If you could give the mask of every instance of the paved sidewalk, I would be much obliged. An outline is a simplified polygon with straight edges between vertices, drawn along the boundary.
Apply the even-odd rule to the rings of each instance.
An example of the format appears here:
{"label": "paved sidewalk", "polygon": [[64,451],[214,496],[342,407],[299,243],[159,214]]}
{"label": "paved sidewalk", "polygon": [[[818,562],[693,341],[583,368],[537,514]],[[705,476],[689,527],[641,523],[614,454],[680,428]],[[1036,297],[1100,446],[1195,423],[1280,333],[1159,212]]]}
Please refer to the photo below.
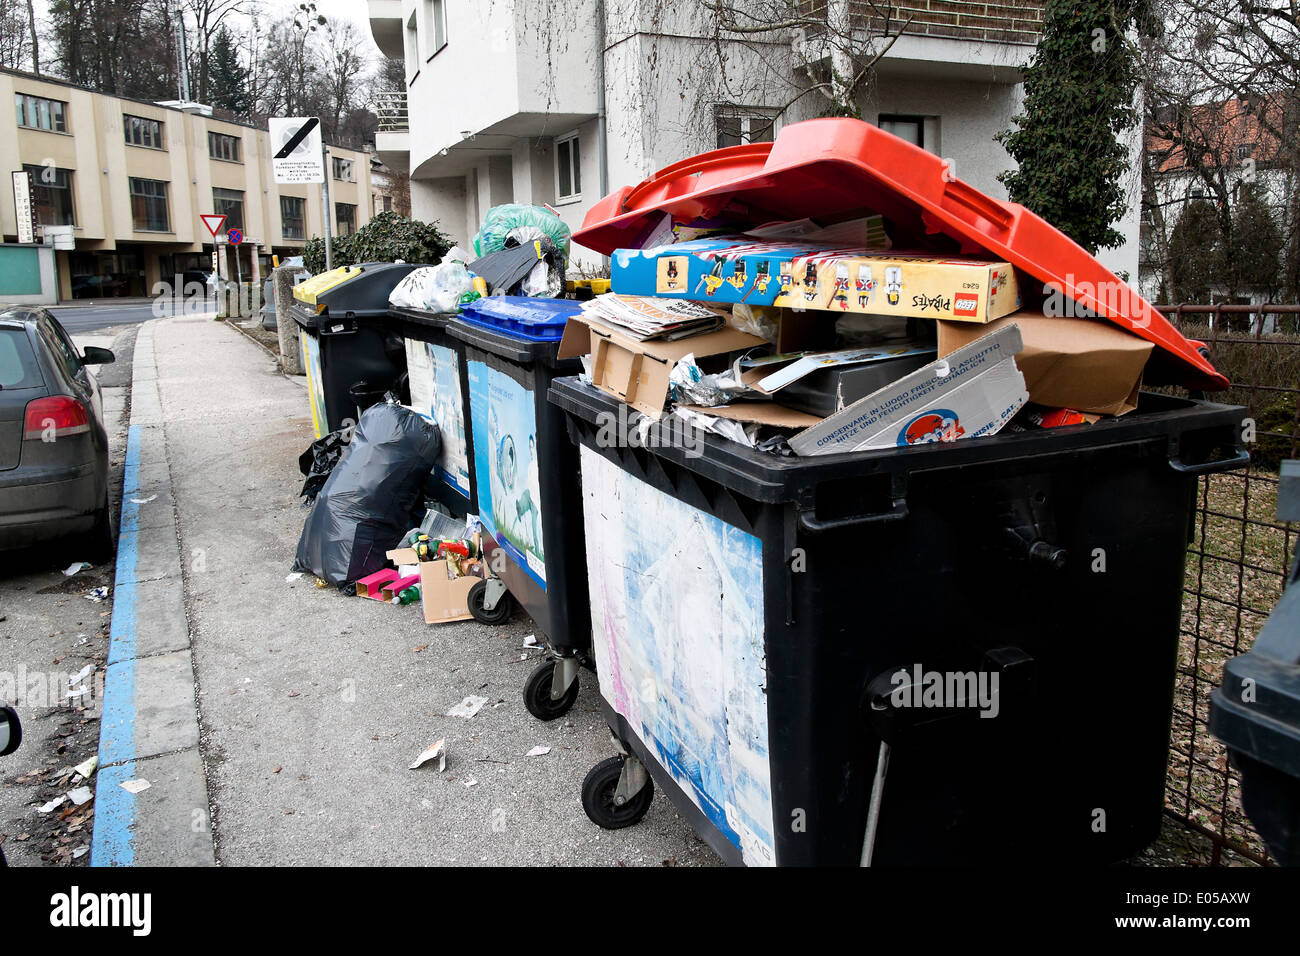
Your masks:
{"label": "paved sidewalk", "polygon": [[[193,726],[179,714],[188,697],[180,683],[191,656],[197,684],[199,750],[211,809],[216,859],[223,864],[714,864],[716,859],[660,794],[640,826],[612,833],[593,826],[580,808],[579,787],[587,769],[614,752],[598,711],[594,676],[584,673],[580,699],[566,719],[544,725],[527,714],[519,693],[538,656],[521,645],[534,626],[522,614],[498,629],[471,622],[426,627],[416,607],[400,608],[316,589],[308,576],[286,583],[302,524],[297,457],[312,439],[305,386],[280,374],[267,354],[232,328],[206,318],[174,317],[148,323],[156,371],[157,406],[148,393],[138,402],[142,491],[155,494],[164,471],[169,474],[180,546],[174,563],[154,565],[138,586],[137,618],[186,619],[188,642],[137,638],[136,688],[162,688],[176,709],[135,714],[137,752],[144,727],[159,732],[169,760],[192,759]],[[173,851],[188,863],[204,841],[170,831],[178,822],[141,816],[134,833],[137,862]],[[154,784],[140,799],[176,786],[175,805],[196,809],[195,784],[179,776],[154,781],[138,751],[135,770]],[[416,756],[439,737],[448,741],[448,769],[406,769]],[[153,531],[146,516],[165,500],[163,493],[141,509],[142,563],[148,537],[172,533],[164,517]],[[469,720],[443,715],[471,693],[490,702]],[[137,350],[137,389],[144,384],[142,354]],[[524,756],[538,744],[552,748],[544,757]],[[166,466],[149,457],[165,448]],[[166,442],[154,439],[160,420]]]}

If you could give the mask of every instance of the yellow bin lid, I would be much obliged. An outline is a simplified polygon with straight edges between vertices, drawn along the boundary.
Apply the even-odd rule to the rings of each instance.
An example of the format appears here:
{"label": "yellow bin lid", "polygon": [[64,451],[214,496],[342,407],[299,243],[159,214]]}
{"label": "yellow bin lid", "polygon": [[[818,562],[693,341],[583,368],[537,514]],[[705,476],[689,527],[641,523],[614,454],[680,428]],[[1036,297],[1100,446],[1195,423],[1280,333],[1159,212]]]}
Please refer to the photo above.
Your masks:
{"label": "yellow bin lid", "polygon": [[318,274],[306,280],[295,287],[293,291],[295,299],[313,306],[318,304],[318,296],[361,274],[364,270],[359,266],[345,266]]}

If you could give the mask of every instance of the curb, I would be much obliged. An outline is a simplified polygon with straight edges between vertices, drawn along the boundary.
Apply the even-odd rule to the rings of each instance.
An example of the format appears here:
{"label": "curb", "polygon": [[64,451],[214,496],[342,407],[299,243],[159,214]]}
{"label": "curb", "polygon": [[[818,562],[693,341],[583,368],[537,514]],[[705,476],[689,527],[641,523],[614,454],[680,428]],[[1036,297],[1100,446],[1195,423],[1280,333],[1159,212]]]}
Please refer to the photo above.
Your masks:
{"label": "curb", "polygon": [[[188,624],[184,614],[181,563],[154,352],[154,320],[141,323],[134,349],[130,420],[125,458],[113,606],[98,756],[91,866],[174,865],[216,865],[206,785],[199,750],[199,724]],[[147,779],[151,786],[135,795],[119,784],[132,779]],[[139,616],[142,598],[149,612],[146,620]],[[159,591],[172,593],[172,603],[160,598]]]}

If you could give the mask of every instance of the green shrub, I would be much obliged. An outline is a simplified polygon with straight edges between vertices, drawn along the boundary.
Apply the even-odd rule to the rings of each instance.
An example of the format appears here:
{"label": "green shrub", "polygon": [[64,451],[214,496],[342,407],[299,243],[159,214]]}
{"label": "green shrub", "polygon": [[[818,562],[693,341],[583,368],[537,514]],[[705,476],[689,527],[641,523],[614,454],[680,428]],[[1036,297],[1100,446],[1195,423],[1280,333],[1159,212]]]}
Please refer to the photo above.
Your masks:
{"label": "green shrub", "polygon": [[[414,263],[437,264],[454,243],[434,225],[405,217],[393,212],[384,212],[376,216],[352,236],[332,237],[331,248],[334,268],[368,262],[392,262],[398,260]],[[322,237],[314,237],[307,242],[303,253],[304,267],[314,275],[325,270],[325,245]]]}

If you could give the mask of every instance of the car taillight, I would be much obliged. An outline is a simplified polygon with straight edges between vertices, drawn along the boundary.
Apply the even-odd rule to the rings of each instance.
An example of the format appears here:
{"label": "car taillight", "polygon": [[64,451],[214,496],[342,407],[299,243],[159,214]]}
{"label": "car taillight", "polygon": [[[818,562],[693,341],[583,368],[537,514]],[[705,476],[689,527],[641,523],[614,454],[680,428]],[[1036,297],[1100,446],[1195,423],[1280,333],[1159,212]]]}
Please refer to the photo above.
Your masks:
{"label": "car taillight", "polygon": [[39,440],[52,441],[58,438],[89,432],[89,422],[85,406],[75,399],[63,395],[33,400],[27,404],[25,413],[24,440]]}

